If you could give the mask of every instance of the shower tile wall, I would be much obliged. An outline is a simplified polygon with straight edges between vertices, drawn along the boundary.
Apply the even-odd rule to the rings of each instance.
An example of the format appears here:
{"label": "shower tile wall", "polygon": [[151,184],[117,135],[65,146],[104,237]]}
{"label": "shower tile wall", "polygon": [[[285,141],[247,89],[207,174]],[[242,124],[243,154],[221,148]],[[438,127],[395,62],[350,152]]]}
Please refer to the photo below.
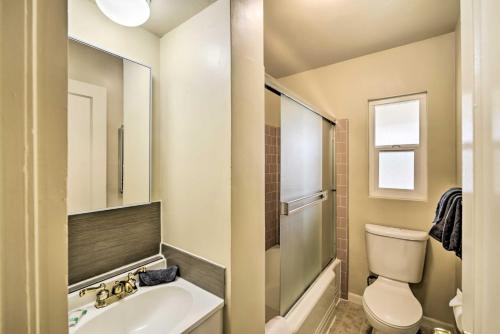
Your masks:
{"label": "shower tile wall", "polygon": [[349,201],[348,194],[348,138],[349,124],[347,119],[337,120],[336,127],[336,170],[337,196],[336,200],[337,206],[337,218],[336,222],[337,242],[337,256],[341,262],[341,298],[348,299],[348,269],[349,247],[348,243],[349,239],[348,208]]}
{"label": "shower tile wall", "polygon": [[267,125],[265,127],[265,249],[267,250],[275,245],[279,243],[279,200],[280,178],[280,128]]}

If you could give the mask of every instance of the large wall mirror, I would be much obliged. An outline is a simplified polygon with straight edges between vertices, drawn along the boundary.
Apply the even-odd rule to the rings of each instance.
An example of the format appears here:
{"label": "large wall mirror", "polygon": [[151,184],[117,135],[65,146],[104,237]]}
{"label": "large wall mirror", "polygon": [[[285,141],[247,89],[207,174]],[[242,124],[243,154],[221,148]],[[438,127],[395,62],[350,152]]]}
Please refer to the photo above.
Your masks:
{"label": "large wall mirror", "polygon": [[73,214],[150,202],[151,156],[150,144],[151,132],[151,69],[148,67],[73,39],[69,39],[68,67],[69,68],[68,91],[68,214]]}

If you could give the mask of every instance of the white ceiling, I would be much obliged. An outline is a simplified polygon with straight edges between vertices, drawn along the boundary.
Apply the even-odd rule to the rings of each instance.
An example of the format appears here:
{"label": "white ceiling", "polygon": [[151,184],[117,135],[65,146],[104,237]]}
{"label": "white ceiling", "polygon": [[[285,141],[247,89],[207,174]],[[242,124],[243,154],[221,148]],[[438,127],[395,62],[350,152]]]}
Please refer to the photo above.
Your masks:
{"label": "white ceiling", "polygon": [[454,31],[459,13],[459,0],[264,0],[265,40],[265,63],[267,72],[277,78],[398,46]]}
{"label": "white ceiling", "polygon": [[217,0],[151,0],[151,18],[141,27],[161,37],[166,33],[182,23],[216,1]]}

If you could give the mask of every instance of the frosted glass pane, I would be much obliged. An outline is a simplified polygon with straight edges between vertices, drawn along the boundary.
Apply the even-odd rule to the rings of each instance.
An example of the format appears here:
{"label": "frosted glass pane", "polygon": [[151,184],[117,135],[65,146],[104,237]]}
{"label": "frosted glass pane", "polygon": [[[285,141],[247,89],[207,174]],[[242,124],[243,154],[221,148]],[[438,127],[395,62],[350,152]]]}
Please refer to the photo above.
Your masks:
{"label": "frosted glass pane", "polygon": [[420,100],[413,100],[402,102],[377,105],[374,107],[375,137],[375,146],[398,145],[419,144],[419,118]]}
{"label": "frosted glass pane", "polygon": [[[281,202],[286,202],[316,193],[322,190],[323,127],[322,118],[303,106],[283,95],[281,101],[281,177],[280,192]],[[288,216],[280,215],[280,236],[281,264],[280,287],[280,312],[283,316],[292,306],[312,282],[321,270],[322,245],[323,203],[322,202]]]}
{"label": "frosted glass pane", "polygon": [[415,182],[414,177],[414,151],[398,151],[396,152],[379,152],[379,188],[413,190]]}
{"label": "frosted glass pane", "polygon": [[309,285],[313,282],[322,269],[321,260],[322,249],[321,244],[322,210],[322,203],[309,207],[292,215],[288,216],[281,215],[280,220],[280,249],[281,253],[280,300],[280,314],[284,316],[305,291]]}
{"label": "frosted glass pane", "polygon": [[281,96],[281,201],[285,202],[313,194],[322,190],[322,118],[300,104],[285,96]]}

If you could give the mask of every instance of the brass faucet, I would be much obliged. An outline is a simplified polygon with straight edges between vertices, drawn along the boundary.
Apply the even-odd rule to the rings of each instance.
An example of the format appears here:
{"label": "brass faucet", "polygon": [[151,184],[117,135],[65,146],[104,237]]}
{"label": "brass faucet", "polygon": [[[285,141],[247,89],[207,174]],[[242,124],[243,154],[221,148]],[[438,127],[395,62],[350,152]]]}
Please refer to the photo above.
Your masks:
{"label": "brass faucet", "polygon": [[83,297],[87,292],[97,290],[96,294],[96,298],[95,307],[97,308],[101,308],[107,306],[106,302],[109,298],[110,294],[109,290],[106,289],[106,285],[102,282],[99,286],[86,288],[80,291],[79,294],[80,297]]}
{"label": "brass faucet", "polygon": [[98,286],[83,289],[79,292],[79,296],[83,297],[87,292],[97,290],[96,296],[95,308],[101,308],[105,307],[134,293],[138,290],[136,283],[137,281],[135,277],[140,273],[146,271],[146,267],[142,267],[132,273],[128,273],[126,280],[119,281],[115,281],[111,290],[111,292],[106,288],[106,284],[102,283]]}

